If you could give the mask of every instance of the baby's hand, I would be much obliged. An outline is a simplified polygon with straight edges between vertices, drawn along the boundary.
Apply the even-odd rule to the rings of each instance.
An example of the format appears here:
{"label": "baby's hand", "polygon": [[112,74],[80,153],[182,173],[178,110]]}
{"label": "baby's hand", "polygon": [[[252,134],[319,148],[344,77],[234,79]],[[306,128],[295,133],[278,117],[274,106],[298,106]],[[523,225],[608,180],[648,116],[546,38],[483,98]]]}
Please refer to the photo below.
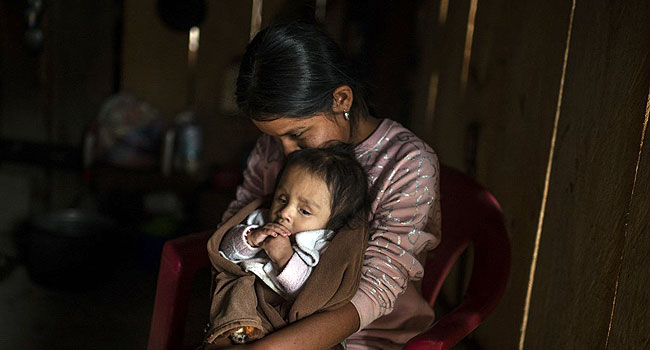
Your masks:
{"label": "baby's hand", "polygon": [[294,252],[289,237],[287,236],[277,235],[279,236],[271,237],[262,242],[260,246],[264,249],[266,253],[274,264],[276,265],[278,270],[281,271],[286,265],[292,256]]}
{"label": "baby's hand", "polygon": [[288,229],[281,225],[276,223],[269,223],[264,226],[251,230],[247,236],[247,239],[250,246],[256,247],[260,246],[269,236],[274,237],[282,236],[287,237],[292,234]]}

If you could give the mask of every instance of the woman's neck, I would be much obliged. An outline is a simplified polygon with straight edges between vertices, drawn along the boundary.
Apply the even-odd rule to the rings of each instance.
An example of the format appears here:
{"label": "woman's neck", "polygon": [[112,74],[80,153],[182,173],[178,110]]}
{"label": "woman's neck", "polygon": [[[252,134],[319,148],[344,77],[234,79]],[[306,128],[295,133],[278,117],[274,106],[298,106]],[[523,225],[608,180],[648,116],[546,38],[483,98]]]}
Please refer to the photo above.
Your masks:
{"label": "woman's neck", "polygon": [[356,128],[356,132],[354,136],[353,142],[356,146],[361,143],[365,140],[375,131],[379,124],[380,124],[381,120],[376,118],[372,116],[368,116],[360,120],[359,120]]}

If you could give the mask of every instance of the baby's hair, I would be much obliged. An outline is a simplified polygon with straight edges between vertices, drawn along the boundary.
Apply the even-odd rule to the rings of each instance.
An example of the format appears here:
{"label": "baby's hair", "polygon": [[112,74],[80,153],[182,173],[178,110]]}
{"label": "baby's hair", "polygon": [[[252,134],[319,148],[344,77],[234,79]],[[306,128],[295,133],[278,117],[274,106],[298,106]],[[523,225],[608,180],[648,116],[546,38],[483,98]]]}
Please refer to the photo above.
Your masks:
{"label": "baby's hair", "polygon": [[368,186],[367,175],[361,165],[356,159],[352,146],[344,143],[338,143],[324,148],[311,148],[299,150],[289,154],[281,177],[288,168],[296,167],[305,170],[321,178],[327,186],[331,194],[331,214],[326,228],[336,231],[346,226],[354,228],[368,220],[369,209]]}

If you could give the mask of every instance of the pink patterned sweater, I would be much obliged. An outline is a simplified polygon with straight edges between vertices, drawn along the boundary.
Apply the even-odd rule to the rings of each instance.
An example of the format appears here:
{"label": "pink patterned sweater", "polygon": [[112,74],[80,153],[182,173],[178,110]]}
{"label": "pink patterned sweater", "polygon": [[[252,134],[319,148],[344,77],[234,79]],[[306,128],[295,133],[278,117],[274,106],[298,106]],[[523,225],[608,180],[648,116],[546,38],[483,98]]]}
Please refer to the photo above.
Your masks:
{"label": "pink patterned sweater", "polygon": [[[396,349],[423,329],[405,329],[409,319],[423,313],[433,321],[433,313],[411,283],[423,277],[423,267],[416,257],[424,250],[432,250],[440,241],[439,166],[437,156],[430,147],[402,125],[389,119],[384,119],[370,136],[355,148],[357,158],[369,176],[370,191],[375,196],[371,206],[370,227],[370,236],[362,268],[362,277],[359,289],[351,301],[359,313],[360,331],[348,339],[348,349]],[[242,185],[238,187],[236,197],[222,217],[222,221],[227,219],[248,203],[273,192],[277,177],[284,161],[281,145],[268,135],[262,135],[258,140],[249,158]],[[424,231],[424,227],[428,220],[432,221],[431,232]]]}

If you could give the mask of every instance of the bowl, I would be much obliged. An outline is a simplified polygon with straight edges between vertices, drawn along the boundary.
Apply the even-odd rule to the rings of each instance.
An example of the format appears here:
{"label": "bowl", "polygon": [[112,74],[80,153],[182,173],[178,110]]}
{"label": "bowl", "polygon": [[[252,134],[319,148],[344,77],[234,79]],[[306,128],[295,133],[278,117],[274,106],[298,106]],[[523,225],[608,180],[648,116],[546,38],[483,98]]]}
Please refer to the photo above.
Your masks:
{"label": "bowl", "polygon": [[70,288],[78,288],[95,285],[104,279],[111,266],[110,255],[110,237],[115,224],[109,219],[97,214],[74,209],[68,209],[38,216],[30,219],[26,224],[19,239],[22,247],[23,261],[31,278],[37,283],[53,287]]}

